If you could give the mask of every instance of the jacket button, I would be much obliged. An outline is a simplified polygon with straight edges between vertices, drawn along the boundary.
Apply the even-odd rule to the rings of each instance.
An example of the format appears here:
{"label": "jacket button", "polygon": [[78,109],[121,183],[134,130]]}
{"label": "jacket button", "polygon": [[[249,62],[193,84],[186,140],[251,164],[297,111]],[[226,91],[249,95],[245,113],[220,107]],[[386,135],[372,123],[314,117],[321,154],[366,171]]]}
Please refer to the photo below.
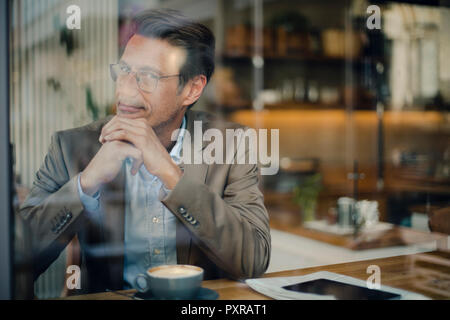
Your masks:
{"label": "jacket button", "polygon": [[181,214],[185,214],[186,213],[186,209],[182,206],[178,208],[178,212]]}

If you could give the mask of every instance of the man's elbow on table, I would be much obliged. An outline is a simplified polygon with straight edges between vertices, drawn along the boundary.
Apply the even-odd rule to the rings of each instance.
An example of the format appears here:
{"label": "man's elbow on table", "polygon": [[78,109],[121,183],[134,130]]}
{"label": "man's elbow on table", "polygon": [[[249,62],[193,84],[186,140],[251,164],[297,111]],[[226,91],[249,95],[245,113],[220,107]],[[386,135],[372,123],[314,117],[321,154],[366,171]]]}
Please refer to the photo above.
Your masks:
{"label": "man's elbow on table", "polygon": [[241,279],[259,278],[265,273],[269,265],[271,252],[271,246],[270,231],[266,234],[262,235],[259,232],[256,236],[257,242],[254,249],[249,255],[250,259],[246,259],[247,261],[246,265],[242,267],[242,271],[238,278]]}

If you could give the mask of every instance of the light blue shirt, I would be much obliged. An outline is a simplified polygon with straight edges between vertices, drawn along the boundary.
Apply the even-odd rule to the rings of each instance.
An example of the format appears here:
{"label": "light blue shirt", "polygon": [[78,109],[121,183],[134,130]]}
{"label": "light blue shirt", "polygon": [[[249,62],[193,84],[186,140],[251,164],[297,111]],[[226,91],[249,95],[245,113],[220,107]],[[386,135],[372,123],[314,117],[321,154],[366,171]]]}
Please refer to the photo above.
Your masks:
{"label": "light blue shirt", "polygon": [[[125,162],[126,171],[125,182],[125,194],[124,265],[124,289],[134,288],[134,280],[139,273],[145,273],[148,268],[164,264],[177,264],[176,247],[176,218],[160,201],[170,192],[158,177],[149,173],[143,165],[135,176],[131,175],[132,160],[128,158]],[[82,203],[93,219],[100,219],[99,200],[100,196],[99,192],[92,197],[83,193],[80,182],[80,177],[78,177],[78,189]],[[186,126],[185,116],[177,140],[177,142],[169,154],[176,164],[180,163],[184,134]]]}

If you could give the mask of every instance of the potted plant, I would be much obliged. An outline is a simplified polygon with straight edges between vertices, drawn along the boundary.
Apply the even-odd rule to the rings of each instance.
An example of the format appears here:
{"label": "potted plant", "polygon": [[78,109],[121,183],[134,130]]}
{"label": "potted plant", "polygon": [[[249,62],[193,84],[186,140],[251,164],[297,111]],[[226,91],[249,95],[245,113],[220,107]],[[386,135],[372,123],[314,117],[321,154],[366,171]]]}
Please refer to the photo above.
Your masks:
{"label": "potted plant", "polygon": [[322,178],[320,173],[316,173],[307,177],[296,186],[293,190],[293,199],[296,204],[300,206],[302,213],[302,220],[303,222],[315,220],[315,215],[317,203],[318,196],[322,188]]}

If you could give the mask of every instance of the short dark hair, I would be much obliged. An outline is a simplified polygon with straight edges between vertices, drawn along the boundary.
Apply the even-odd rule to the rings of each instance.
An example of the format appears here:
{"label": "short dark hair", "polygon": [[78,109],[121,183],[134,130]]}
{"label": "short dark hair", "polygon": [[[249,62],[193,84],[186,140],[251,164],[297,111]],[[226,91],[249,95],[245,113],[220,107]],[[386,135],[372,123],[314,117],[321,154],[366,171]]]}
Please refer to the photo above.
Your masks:
{"label": "short dark hair", "polygon": [[149,38],[162,39],[168,41],[171,45],[185,49],[187,53],[186,61],[180,70],[180,89],[191,79],[198,75],[205,75],[208,83],[213,73],[215,65],[214,61],[215,55],[215,39],[213,34],[209,28],[182,15],[179,11],[171,9],[153,9],[143,11],[136,16],[133,20],[134,24],[134,34],[138,34]]}

